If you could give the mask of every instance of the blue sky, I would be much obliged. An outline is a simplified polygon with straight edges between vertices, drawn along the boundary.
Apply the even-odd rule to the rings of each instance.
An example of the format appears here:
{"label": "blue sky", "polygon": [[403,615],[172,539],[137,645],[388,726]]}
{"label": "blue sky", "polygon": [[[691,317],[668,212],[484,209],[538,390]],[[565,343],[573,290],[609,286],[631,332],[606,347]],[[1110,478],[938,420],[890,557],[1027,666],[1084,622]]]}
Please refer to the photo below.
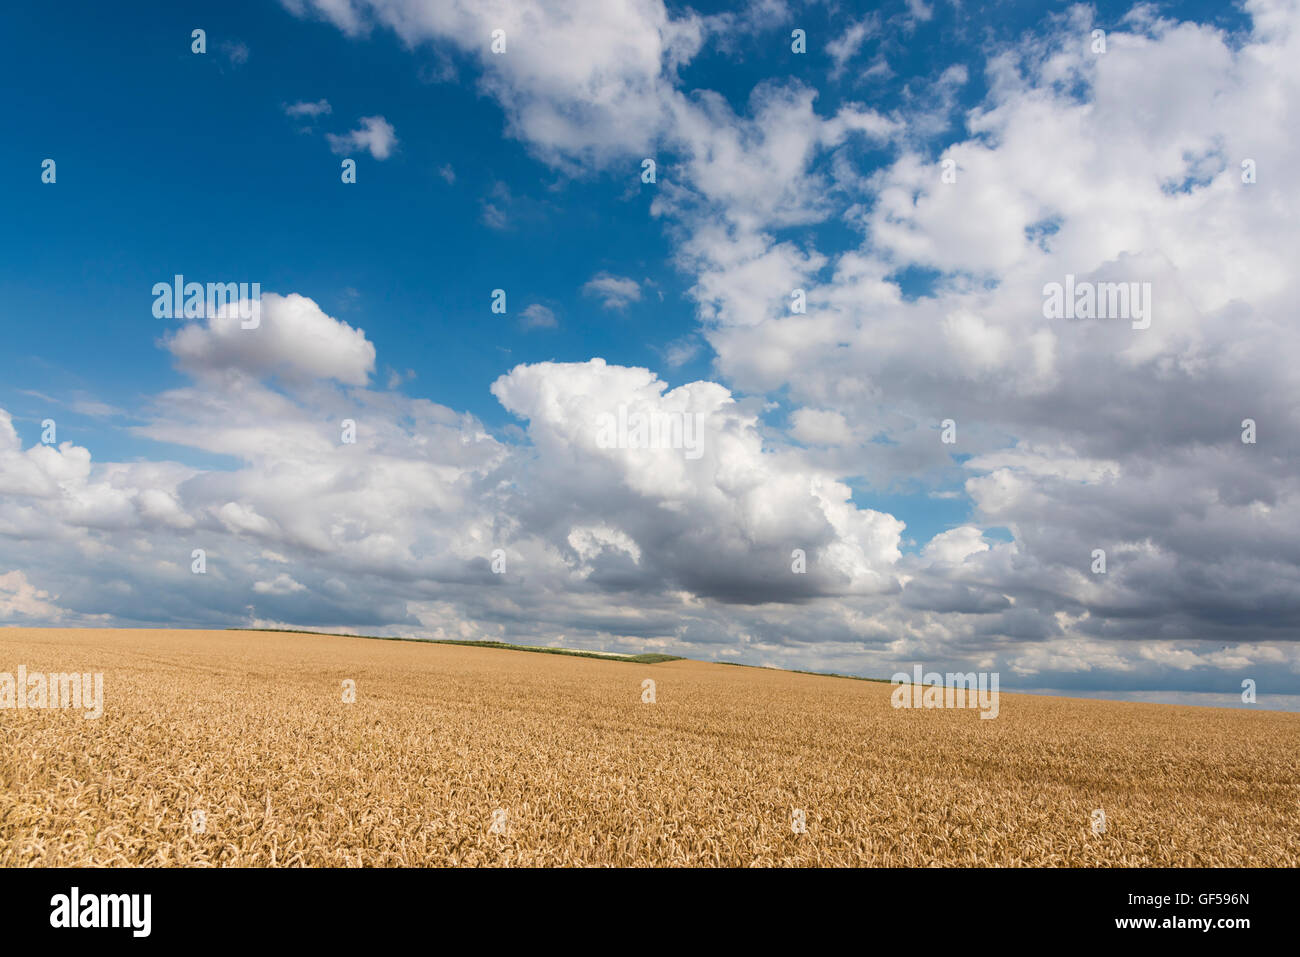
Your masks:
{"label": "blue sky", "polygon": [[[487,391],[494,378],[520,362],[579,362],[598,355],[654,370],[674,385],[710,374],[707,347],[677,367],[664,362],[665,350],[698,329],[689,276],[674,268],[672,243],[649,207],[655,187],[640,183],[640,163],[572,173],[555,171],[506,134],[503,109],[474,87],[479,67],[456,50],[438,50],[456,70],[456,81],[433,81],[444,62],[434,51],[408,51],[395,33],[380,31],[356,43],[327,23],[301,21],[277,3],[142,4],[127,13],[94,4],[4,11],[4,86],[10,93],[10,146],[0,157],[0,174],[10,186],[1,287],[9,345],[0,360],[6,405],[34,436],[49,404],[32,394],[85,397],[129,413],[107,420],[63,410],[64,435],[113,456],[165,455],[220,468],[220,461],[191,448],[158,448],[128,431],[142,398],[183,381],[153,341],[161,332],[145,291],[179,271],[192,277],[258,277],[265,291],[302,291],[375,342],[384,369],[416,373],[401,389],[473,413],[498,430],[515,421]],[[909,19],[902,3],[878,8],[879,15],[910,26],[866,41],[864,53],[889,51],[891,76],[865,81],[856,70],[829,77],[816,47],[871,7],[811,4],[797,19],[813,41],[812,56],[790,53],[784,26],[761,30],[724,52],[706,51],[682,72],[683,85],[717,92],[742,113],[754,88],[783,76],[814,83],[823,112],[867,95],[876,110],[906,109],[909,87],[961,62],[974,72],[957,102],[970,106],[982,98],[981,45],[993,30],[1029,31],[1067,4],[1006,3],[988,7],[996,26],[939,3],[928,21]],[[854,501],[898,514],[922,541],[969,518],[968,502],[918,496],[909,480],[885,489],[857,480]],[[362,159],[356,189],[339,189],[339,161],[322,138],[378,111],[400,131],[398,151],[387,160]],[[601,271],[655,284],[614,317],[581,287]],[[283,105],[324,99],[333,112],[313,122],[286,117]],[[519,311],[536,302],[557,314],[556,328],[521,328]],[[788,230],[834,243],[851,241],[842,225],[832,221]],[[888,165],[893,152],[862,145],[852,151],[865,170]],[[32,172],[47,155],[58,162],[59,190],[47,190]],[[514,309],[507,320],[489,313],[491,290],[505,286]],[[1240,12],[1205,3],[1199,11],[1217,22],[1241,25]],[[956,113],[950,126],[926,141],[935,154],[962,131]],[[905,295],[922,295],[929,283],[905,271],[898,279]],[[209,54],[191,54],[189,35],[197,25],[208,31]],[[48,324],[24,317],[67,316],[54,342]],[[694,4],[704,15],[738,9],[730,4]],[[485,222],[485,204],[501,210],[504,227]],[[656,156],[671,178],[672,150]],[[1117,17],[1124,4],[1100,5]]]}
{"label": "blue sky", "polygon": [[[1027,686],[1221,693],[1241,673],[1274,668],[1282,691],[1300,692],[1295,646],[1300,590],[1293,551],[1251,531],[1263,508],[1284,529],[1293,517],[1289,442],[1250,462],[1194,460],[1248,413],[1293,416],[1273,312],[1285,296],[1268,260],[1294,241],[1272,187],[1224,193],[1244,149],[1283,165],[1292,146],[1266,131],[1269,100],[1286,102],[1295,77],[1245,67],[1290,43],[1291,5],[948,3],[607,4],[561,15],[536,2],[430,5],[287,2],[45,6],[0,11],[6,146],[1,152],[0,403],[17,437],[0,538],[0,574],[19,570],[11,620],[298,624],[433,634],[438,613],[473,635],[628,650],[650,641],[683,654],[873,674],[910,661],[1004,666]],[[202,281],[260,281],[263,292],[312,300],[311,328],[333,343],[361,329],[375,359],[359,373],[352,354],[320,358],[309,384],[291,345],[234,359],[213,326],[181,350],[178,321],[153,317],[151,286],[178,273]],[[406,501],[376,476],[404,474],[403,446],[425,456],[429,415],[462,436],[441,450],[431,511],[372,513],[356,526],[322,502],[312,515],[277,514],[266,476],[331,474],[332,466],[294,443],[355,407],[369,414],[367,496]],[[590,459],[572,417],[614,408],[621,390],[653,405],[664,392],[725,415],[745,449],[702,480],[650,462]],[[1118,269],[1170,291],[1167,329],[1133,341],[1033,326],[1041,281],[1068,272],[1105,278]],[[230,555],[225,590],[179,598],[169,569],[128,574],[121,603],[109,602],[97,560],[138,570],[142,549],[182,556],[202,529]],[[507,602],[478,566],[491,543],[531,570]],[[1213,277],[1214,252],[1187,239],[1201,229],[1260,272]],[[1249,313],[1233,367],[1208,331],[1235,308]],[[803,534],[822,561],[807,581],[774,585]],[[396,137],[387,149],[335,143],[377,116]],[[1122,556],[1103,584],[1087,575],[1093,545]],[[927,172],[956,156],[959,186],[945,195]],[[54,509],[50,541],[34,540],[33,500]],[[47,417],[74,451],[35,448]],[[796,283],[810,290],[807,320],[784,308]],[[1181,204],[1157,186],[1194,170]],[[504,56],[486,50],[496,22],[511,26]],[[959,421],[957,448],[938,443],[941,419]],[[1092,29],[1108,31],[1106,54],[1087,54]],[[1208,501],[1243,510],[1237,520],[1207,514]],[[185,518],[150,510],[161,491]],[[507,315],[489,311],[495,288],[507,290]],[[345,157],[357,160],[357,183],[339,181]],[[657,183],[639,179],[645,156],[657,160]],[[178,602],[159,618],[126,609]],[[41,183],[43,159],[57,161],[57,183]],[[206,30],[206,53],[190,52],[193,28]],[[326,101],[329,111],[308,117],[292,106]],[[806,31],[808,53],[791,52],[793,29]],[[1242,399],[1197,411],[1209,394]],[[1081,128],[1096,151],[1067,142]],[[283,461],[265,437],[285,435]]]}
{"label": "blue sky", "polygon": [[[309,290],[315,300],[364,330],[391,361],[417,372],[420,394],[469,409],[499,425],[508,421],[486,388],[506,367],[521,361],[580,359],[615,349],[631,361],[653,365],[661,344],[691,330],[691,311],[681,303],[682,280],[665,267],[668,247],[629,176],[562,180],[502,135],[502,112],[468,85],[422,83],[392,36],[355,45],[325,25],[298,23],[276,4],[211,5],[184,12],[162,3],[123,26],[120,14],[92,4],[76,19],[55,11],[8,11],[5,36],[57,36],[60,42],[7,49],[5,88],[21,91],[11,115],[20,128],[3,160],[6,179],[15,183],[37,153],[58,158],[59,191],[16,190],[7,241],[4,291],[12,316],[61,314],[83,317],[54,351],[39,324],[13,322],[3,373],[11,389],[82,388],[111,404],[131,408],[142,394],[176,381],[165,355],[152,348],[158,323],[140,307],[153,283],[177,269],[195,276],[259,276],[265,290]],[[321,128],[344,132],[357,117],[381,110],[400,131],[401,147],[387,162],[363,162],[355,190],[339,189],[339,157],[282,111],[282,104],[325,97],[333,106]],[[643,301],[616,324],[577,290],[602,267],[661,281],[676,308]],[[527,334],[488,312],[490,291],[504,284],[516,303],[551,302],[565,318],[556,331]],[[481,206],[499,182],[509,189],[506,229],[485,226]],[[205,57],[190,54],[189,30],[205,23],[214,48]],[[234,65],[219,47],[226,42],[248,46],[248,62]],[[133,38],[130,58],[104,38],[125,33]],[[449,164],[456,176],[450,185],[437,171]],[[31,369],[32,356],[52,365]],[[102,443],[101,423],[88,423]]]}

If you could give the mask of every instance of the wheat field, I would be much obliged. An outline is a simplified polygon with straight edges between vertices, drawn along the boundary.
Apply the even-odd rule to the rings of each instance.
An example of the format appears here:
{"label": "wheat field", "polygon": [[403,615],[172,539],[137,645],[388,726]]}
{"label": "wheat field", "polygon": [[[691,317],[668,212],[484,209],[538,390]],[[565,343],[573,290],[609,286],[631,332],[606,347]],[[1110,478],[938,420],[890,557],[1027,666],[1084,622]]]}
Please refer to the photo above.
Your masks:
{"label": "wheat field", "polygon": [[[1300,715],[1002,694],[997,719],[981,720],[977,711],[893,709],[887,684],[681,660],[649,664],[424,643],[254,632],[0,628],[0,672],[103,672],[104,716],[87,721],[78,710],[0,710],[0,866],[595,866],[1300,865]],[[655,702],[642,702],[644,680],[654,681]],[[1095,810],[1105,812],[1105,831],[1093,833]]]}

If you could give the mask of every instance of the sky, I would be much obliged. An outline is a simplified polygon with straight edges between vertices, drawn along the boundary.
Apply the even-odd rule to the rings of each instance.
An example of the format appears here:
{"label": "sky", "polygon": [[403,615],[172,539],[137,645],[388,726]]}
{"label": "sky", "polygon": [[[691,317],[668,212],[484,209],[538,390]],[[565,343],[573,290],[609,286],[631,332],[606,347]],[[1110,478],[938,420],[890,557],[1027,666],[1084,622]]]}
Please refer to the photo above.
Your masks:
{"label": "sky", "polygon": [[[971,2],[678,4],[652,0],[243,0],[223,3],[45,4],[0,9],[0,329],[0,625],[283,627],[644,652],[881,677],[900,671],[999,671],[1003,689],[1295,709],[1300,698],[1300,445],[1297,197],[1284,172],[1299,163],[1300,10],[1294,2],[1081,5]],[[233,307],[159,316],[155,285],[246,282],[259,311],[254,329]],[[1127,311],[1070,318],[1047,307],[1051,285],[1133,291]],[[698,443],[609,435],[619,416],[699,425]]]}

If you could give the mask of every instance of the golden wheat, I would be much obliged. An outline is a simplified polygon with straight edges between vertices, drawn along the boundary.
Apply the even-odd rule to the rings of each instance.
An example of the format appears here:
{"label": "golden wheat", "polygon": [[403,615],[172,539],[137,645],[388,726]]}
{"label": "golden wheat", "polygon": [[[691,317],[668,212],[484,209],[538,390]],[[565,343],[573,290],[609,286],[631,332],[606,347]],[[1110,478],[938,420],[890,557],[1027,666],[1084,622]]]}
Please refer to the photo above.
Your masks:
{"label": "golden wheat", "polygon": [[[0,671],[104,672],[105,715],[86,721],[77,710],[0,710],[0,865],[293,866],[576,865],[1177,865],[1298,865],[1300,778],[1296,766],[1300,715],[1003,695],[996,720],[981,720],[977,711],[893,709],[887,684],[684,661],[649,665],[421,643],[241,632],[0,629]],[[656,703],[641,702],[645,678],[656,681]],[[1105,811],[1105,832],[1092,832],[1093,810]],[[794,833],[794,810],[803,810],[807,833]],[[355,702],[344,702],[344,681],[355,681]]]}

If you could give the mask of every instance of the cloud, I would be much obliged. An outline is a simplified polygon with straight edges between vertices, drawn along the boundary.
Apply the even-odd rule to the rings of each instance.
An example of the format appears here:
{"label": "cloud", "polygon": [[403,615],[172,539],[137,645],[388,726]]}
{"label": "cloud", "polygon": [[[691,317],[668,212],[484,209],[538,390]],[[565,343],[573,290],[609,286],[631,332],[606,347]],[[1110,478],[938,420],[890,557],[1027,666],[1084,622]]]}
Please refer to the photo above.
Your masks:
{"label": "cloud", "polygon": [[602,305],[607,309],[623,310],[629,303],[641,300],[641,290],[639,284],[631,278],[614,276],[607,272],[601,272],[584,284],[581,291],[584,295],[601,299]]}
{"label": "cloud", "polygon": [[980,529],[973,526],[961,526],[936,535],[924,548],[922,554],[929,561],[947,563],[959,563],[971,555],[990,550],[989,546],[984,540]]}
{"label": "cloud", "polygon": [[245,43],[237,41],[225,41],[220,46],[221,51],[225,54],[232,66],[238,67],[244,65],[248,60],[251,52]]}
{"label": "cloud", "polygon": [[[536,0],[491,4],[460,0],[430,5],[409,0],[281,0],[291,13],[328,20],[348,35],[358,36],[376,24],[393,30],[411,48],[430,42],[450,44],[478,60],[483,69],[479,86],[503,104],[511,132],[548,160],[575,168],[582,163],[605,164],[628,154],[644,155],[669,124],[668,102],[677,96],[673,83],[676,70],[701,48],[708,23],[693,13],[671,18],[661,4],[636,0],[581,0],[559,7]],[[492,31],[505,30],[506,53],[491,53]],[[728,20],[726,26],[739,27],[740,21]]]}
{"label": "cloud", "polygon": [[669,343],[664,352],[664,360],[671,368],[677,368],[694,359],[701,351],[700,341],[691,336],[680,338]]}
{"label": "cloud", "polygon": [[123,409],[101,401],[83,392],[73,392],[70,398],[66,400],[59,399],[34,390],[22,389],[18,393],[35,398],[46,404],[67,408],[77,414],[93,418],[110,418],[123,416],[127,413]]}
{"label": "cloud", "polygon": [[554,312],[545,306],[534,303],[526,307],[522,312],[523,323],[526,328],[554,328],[558,325]]}
{"label": "cloud", "polygon": [[832,59],[833,65],[831,76],[837,77],[842,75],[849,61],[859,52],[866,40],[876,35],[880,28],[878,15],[873,15],[853,23],[837,38],[827,43],[826,48]]}
{"label": "cloud", "polygon": [[[696,382],[670,389],[646,369],[612,366],[596,358],[587,363],[542,363],[517,367],[494,383],[491,390],[508,410],[528,421],[528,435],[535,451],[526,487],[549,491],[548,526],[599,523],[627,534],[643,554],[636,577],[643,587],[673,588],[730,602],[797,601],[819,594],[874,593],[894,588],[892,569],[903,524],[884,514],[852,506],[848,487],[807,467],[792,449],[778,454],[766,449],[755,418],[716,383]],[[600,440],[602,423],[622,416],[699,416],[699,456],[688,455],[684,446],[609,447]],[[809,556],[807,573],[791,573],[791,554],[799,547]],[[633,573],[623,567],[620,581]]]}
{"label": "cloud", "polygon": [[324,115],[329,115],[332,111],[331,106],[327,100],[323,99],[315,102],[301,101],[290,104],[283,104],[282,108],[286,115],[293,117],[304,117],[311,119]]}
{"label": "cloud", "polygon": [[269,581],[256,581],[252,586],[254,593],[264,595],[289,595],[306,590],[304,586],[285,573],[281,573]]}
{"label": "cloud", "polygon": [[[743,97],[682,88],[682,69],[701,49],[736,42],[725,30],[781,18],[772,4],[749,20],[672,12],[655,2],[582,2],[558,13],[540,2],[423,4],[398,0],[285,0],[292,12],[328,19],[349,35],[390,28],[409,46],[447,45],[475,60],[513,135],[541,160],[574,175],[671,154],[651,206],[689,283],[699,327],[672,356],[705,341],[715,356],[711,379],[672,386],[648,370],[604,361],[522,364],[499,377],[491,392],[524,426],[492,433],[473,415],[367,386],[375,351],[363,335],[299,296],[268,299],[259,336],[218,317],[182,328],[165,342],[193,383],[153,398],[139,435],[223,457],[223,468],[97,460],[77,445],[23,447],[11,416],[0,416],[0,567],[18,567],[71,611],[224,623],[254,600],[256,620],[364,625],[419,634],[553,640],[885,675],[918,660],[1030,676],[1042,687],[1232,688],[1242,668],[1261,669],[1278,690],[1300,690],[1300,409],[1296,405],[1297,200],[1276,175],[1300,161],[1286,110],[1300,92],[1300,14],[1293,4],[1250,1],[1240,33],[1140,12],[1108,27],[1108,53],[1090,54],[1091,10],[1079,5],[991,48],[983,63],[934,65],[933,81],[911,84],[887,113],[826,95],[799,79],[766,80]],[[1065,279],[1151,282],[1152,325],[1043,318],[1043,285]],[[701,417],[702,453],[602,443],[601,424],[620,416]],[[959,524],[907,549],[901,519],[865,506],[905,487],[967,509]],[[583,288],[611,308],[626,307],[641,284],[602,272]],[[851,24],[829,51],[833,69],[851,62],[869,36]],[[187,571],[191,547],[208,547],[211,573],[199,581]],[[789,411],[789,434],[765,421],[773,393]],[[493,56],[487,38],[505,28],[510,52]],[[1249,156],[1264,175],[1244,185],[1239,163]],[[339,421],[357,422],[357,444],[340,442]],[[1259,420],[1259,441],[1240,441],[1246,417]],[[492,574],[488,555],[504,550],[508,572]],[[791,312],[791,290],[805,289],[807,312]],[[939,423],[955,420],[956,444],[941,441]],[[980,77],[981,100],[967,108],[971,76]],[[1094,550],[1106,551],[1106,573],[1092,571]],[[85,571],[121,568],[120,581]]]}
{"label": "cloud", "polygon": [[[1299,253],[1291,202],[1262,203],[1240,179],[1237,156],[1260,154],[1285,167],[1298,157],[1261,105],[1290,101],[1300,85],[1298,71],[1263,71],[1258,61],[1285,59],[1300,35],[1295,9],[1255,4],[1256,30],[1237,45],[1214,27],[1152,20],[1137,33],[1109,32],[1111,57],[1089,54],[1087,11],[1079,7],[1048,33],[991,55],[989,98],[964,118],[970,129],[937,154],[956,161],[956,183],[942,183],[939,164],[899,137],[897,158],[867,178],[815,159],[828,138],[805,100],[786,88],[751,98],[755,119],[731,118],[724,109],[702,142],[737,142],[724,152],[726,175],[713,176],[714,157],[686,165],[686,185],[659,205],[687,233],[678,259],[697,276],[694,294],[720,377],[743,392],[789,391],[793,437],[813,444],[846,438],[838,423],[855,423],[855,443],[815,453],[875,491],[905,480],[926,485],[961,480],[977,525],[1010,528],[1014,546],[988,546],[947,568],[925,568],[903,594],[909,606],[983,617],[946,626],[1016,640],[1266,640],[1293,633],[1300,620],[1300,555],[1269,532],[1300,520],[1300,488],[1293,479],[1300,423],[1280,397],[1295,391],[1294,375],[1277,357],[1300,349],[1287,306],[1300,292],[1282,263]],[[1043,320],[1042,286],[1069,274],[1098,281],[1143,280],[1160,290],[1152,327]],[[776,234],[798,216],[828,221],[839,212],[861,232],[858,244],[826,249]],[[1263,456],[1240,441],[1242,409],[1265,410],[1280,430]],[[934,271],[933,285],[920,296],[904,296],[895,275],[904,267]],[[970,73],[956,64],[942,70],[936,89],[958,90]],[[948,450],[937,440],[937,423],[951,415],[958,424],[958,445]],[[1252,264],[1249,274],[1220,269],[1224,248]],[[1110,562],[1104,578],[1089,571],[1093,548],[1106,548]],[[807,288],[807,314],[790,314],[790,289]],[[952,553],[952,535],[928,545],[930,558]],[[1044,163],[1042,143],[1070,144],[1061,157]],[[775,155],[766,141],[780,129],[787,140]],[[936,131],[949,123],[942,111],[923,121]],[[768,186],[766,198],[745,187],[750,177]]]}
{"label": "cloud", "polygon": [[394,127],[381,116],[361,117],[359,128],[342,135],[327,133],[326,138],[333,152],[340,155],[347,154],[357,150],[368,150],[376,160],[384,160],[388,158],[397,144]]}
{"label": "cloud", "polygon": [[412,381],[418,376],[413,369],[408,369],[403,371],[390,367],[386,369],[386,387],[391,390],[399,387],[404,383],[408,381]]}
{"label": "cloud", "polygon": [[497,181],[492,185],[487,198],[480,200],[481,208],[480,221],[488,227],[499,231],[512,228],[513,220],[519,217],[528,218],[536,215],[537,205],[530,200],[517,198],[505,182]]}
{"label": "cloud", "polygon": [[842,414],[834,411],[804,408],[795,410],[791,417],[792,421],[791,435],[801,442],[823,445],[847,445],[854,441],[853,431]]}
{"label": "cloud", "polygon": [[929,22],[933,17],[934,13],[932,5],[925,2],[925,0],[906,0],[906,4],[908,9],[908,20],[909,26],[914,26],[914,22]]}
{"label": "cloud", "polygon": [[375,366],[375,349],[363,332],[325,314],[313,300],[297,294],[285,296],[265,292],[261,297],[260,324],[255,328],[245,328],[237,307],[223,307],[215,317],[186,325],[165,339],[165,344],[182,369],[199,374],[235,372],[257,377],[278,375],[293,383],[325,378],[353,385],[364,385]]}
{"label": "cloud", "polygon": [[[76,611],[90,608],[119,620],[227,621],[253,603],[259,617],[313,623],[419,624],[422,608],[441,602],[441,629],[459,619],[498,635],[510,607],[532,609],[538,619],[525,627],[540,634],[567,616],[570,628],[597,633],[612,627],[647,635],[673,636],[683,595],[711,595],[725,602],[801,601],[818,594],[874,594],[891,588],[900,522],[848,503],[848,488],[805,466],[795,453],[768,454],[754,418],[717,384],[697,381],[671,390],[648,371],[593,362],[519,365],[492,387],[509,410],[528,421],[528,445],[514,450],[493,440],[475,419],[423,400],[326,384],[286,395],[253,378],[232,390],[220,379],[201,373],[191,386],[160,395],[139,435],[234,459],[236,468],[198,469],[172,463],[92,462],[89,451],[75,446],[23,448],[7,412],[0,416],[0,560],[9,560],[15,540],[45,543],[29,574],[61,582]],[[700,414],[707,423],[702,456],[692,460],[679,448],[602,448],[596,428],[600,413],[622,405],[643,412]],[[620,610],[630,591],[644,597],[649,615],[638,623]],[[487,560],[497,546],[508,552],[510,575],[493,576]],[[790,572],[792,542],[808,552],[807,574]],[[208,574],[195,577],[188,566],[193,548],[207,552]],[[342,442],[338,424],[346,417],[357,423],[355,444]],[[700,605],[699,635],[713,630],[714,613]],[[117,578],[93,572],[106,562],[120,570]],[[87,570],[77,554],[96,559]]]}
{"label": "cloud", "polygon": [[12,621],[21,618],[35,618],[47,621],[59,621],[63,614],[49,599],[56,597],[33,586],[22,571],[14,570],[0,574],[0,621]]}

